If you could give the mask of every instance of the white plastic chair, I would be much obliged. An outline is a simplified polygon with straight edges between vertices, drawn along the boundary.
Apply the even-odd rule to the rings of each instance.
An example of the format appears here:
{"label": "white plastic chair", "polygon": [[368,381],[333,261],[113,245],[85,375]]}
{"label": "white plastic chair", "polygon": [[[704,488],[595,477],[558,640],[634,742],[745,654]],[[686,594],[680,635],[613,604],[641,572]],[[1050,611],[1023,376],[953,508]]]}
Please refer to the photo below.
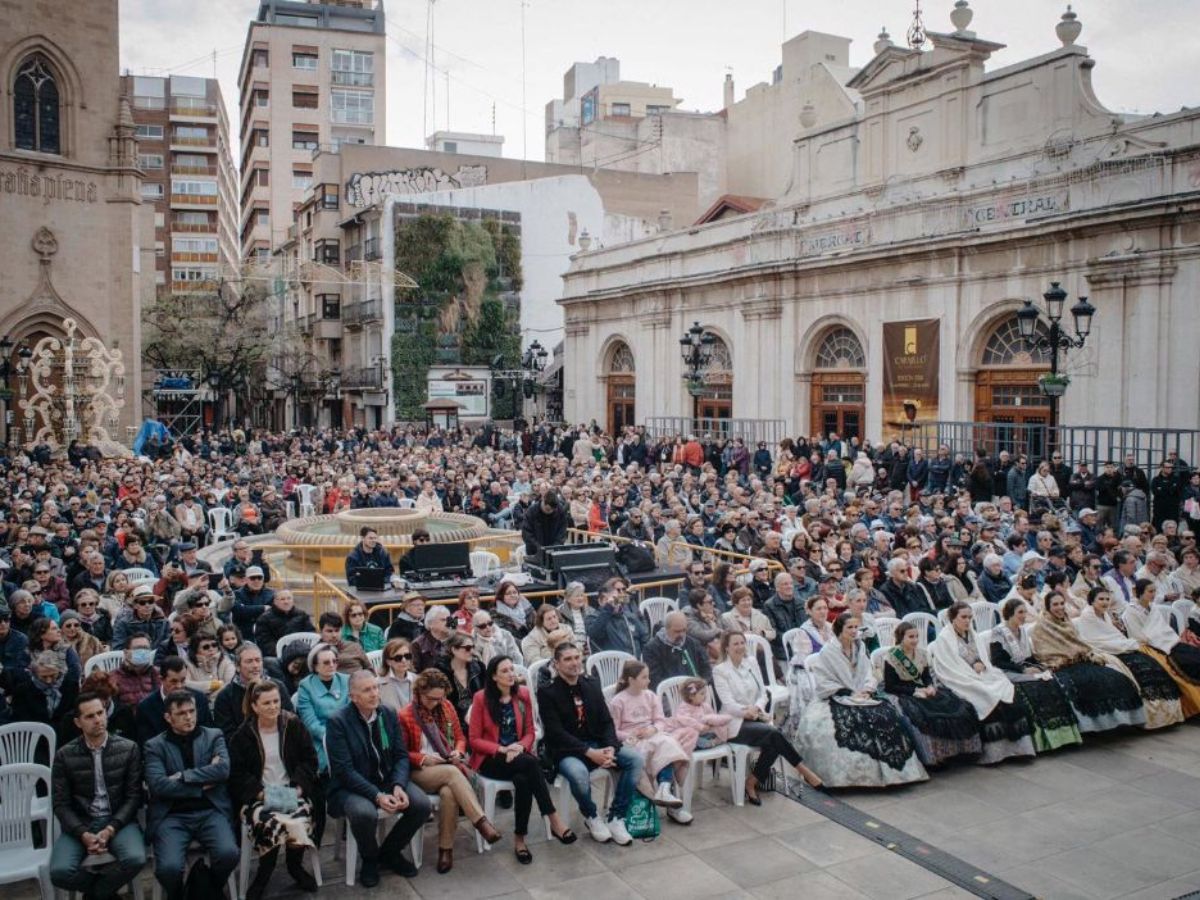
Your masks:
{"label": "white plastic chair", "polygon": [[[53,728],[47,724],[31,722],[16,722],[0,727],[0,765],[31,764],[39,765],[52,763],[57,749],[57,736]],[[52,816],[52,804],[49,789],[45,795],[33,798],[34,817]],[[57,837],[59,827],[57,819],[52,817],[52,832]],[[46,742],[46,755],[39,760],[39,746]]]}
{"label": "white plastic chair", "polygon": [[302,484],[297,486],[296,491],[300,501],[299,514],[302,517],[312,516],[317,515],[313,498],[317,490],[316,486],[308,484]]}
{"label": "white plastic chair", "polygon": [[[248,826],[243,820],[241,824],[241,851],[237,882],[238,888],[238,897],[244,900],[250,881],[250,872],[252,860],[255,856]],[[318,887],[324,886],[321,868],[319,848],[314,846],[306,848],[310,857],[314,879]]]}
{"label": "white plastic chair", "polygon": [[542,740],[544,733],[538,708],[537,691],[538,682],[542,668],[551,664],[551,659],[542,659],[531,664],[528,668],[526,674],[526,682],[530,692],[535,728],[535,741]]}
{"label": "white plastic chair", "polygon": [[984,600],[974,602],[970,604],[972,610],[974,627],[978,632],[987,631],[999,624],[1001,620],[1000,613],[996,606],[988,601]]}
{"label": "white plastic chair", "polygon": [[501,563],[498,555],[485,550],[470,551],[469,560],[473,576],[477,578],[483,577],[501,568]]}
{"label": "white plastic chair", "polygon": [[982,659],[990,663],[990,645],[992,641],[992,628],[985,631],[977,631],[975,635],[976,647],[977,651]]}
{"label": "white plastic chair", "polygon": [[931,626],[936,634],[938,627],[938,622],[935,616],[929,613],[923,612],[913,612],[903,616],[903,621],[914,623],[918,627],[919,641],[919,647],[924,650],[927,646],[929,640],[928,633]]}
{"label": "white plastic chair", "polygon": [[275,657],[279,659],[283,658],[285,650],[294,644],[302,646],[309,650],[321,641],[320,634],[315,632],[297,632],[280,637],[276,643]]}
{"label": "white plastic chair", "polygon": [[870,660],[871,666],[875,679],[882,684],[883,672],[883,657],[892,648],[886,648],[880,647],[870,652]]}
{"label": "white plastic chair", "polygon": [[[623,651],[602,651],[593,654],[587,658],[586,665],[588,674],[598,677],[602,687],[608,686],[616,683],[619,677],[625,662],[637,659],[630,654]],[[534,673],[533,669],[537,664],[531,667],[531,677]]]}
{"label": "white plastic chair", "polygon": [[778,709],[780,704],[787,704],[789,697],[788,687],[778,684],[775,672],[773,651],[769,642],[760,635],[749,633],[744,634],[746,640],[748,652],[762,663],[761,668],[766,670],[766,687],[771,699],[771,711]]}
{"label": "white plastic chair", "polygon": [[124,658],[124,652],[119,651],[107,651],[93,655],[83,664],[83,677],[85,678],[93,671],[98,669],[104,672],[111,672],[119,668]]}
{"label": "white plastic chair", "polygon": [[284,501],[285,509],[285,516],[288,520],[296,518],[297,511],[295,501]]}
{"label": "white plastic chair", "polygon": [[678,610],[678,600],[664,597],[651,597],[643,600],[639,606],[639,612],[648,620],[651,634],[656,631],[668,612]]}
{"label": "white plastic chair", "polygon": [[[681,788],[683,804],[682,809],[691,814],[693,795],[698,776],[702,774],[704,764],[714,762],[714,773],[720,770],[715,764],[721,760],[725,760],[731,772],[731,789],[732,799],[736,804],[738,776],[735,765],[735,752],[730,743],[722,743],[707,749],[694,749],[689,762],[688,774]],[[681,702],[681,686],[689,679],[685,676],[667,678],[657,686],[656,691],[664,708],[664,714],[670,717]],[[711,693],[711,688],[706,688],[706,692]]]}
{"label": "white plastic chair", "polygon": [[895,628],[899,623],[900,619],[889,616],[882,616],[874,618],[874,626],[879,643],[881,648],[887,648],[895,645],[895,636],[894,632]]}
{"label": "white plastic chair", "polygon": [[155,583],[159,578],[151,570],[141,567],[130,567],[122,570],[126,576],[131,587],[146,583]]}
{"label": "white plastic chair", "polygon": [[526,556],[526,551],[524,545],[520,544],[511,551],[509,559],[510,561],[509,569],[513,571],[521,571]]}
{"label": "white plastic chair", "polygon": [[1189,619],[1193,616],[1196,610],[1196,604],[1192,600],[1185,598],[1175,600],[1171,605],[1176,614],[1180,634],[1187,629]]}
{"label": "white plastic chair", "polygon": [[366,656],[373,672],[379,672],[383,664],[383,655],[384,651],[381,649],[366,652]]}
{"label": "white plastic chair", "polygon": [[795,628],[785,631],[781,639],[785,656],[785,663],[790,665],[791,660],[795,653],[795,639],[802,629],[798,628]]}
{"label": "white plastic chair", "polygon": [[399,499],[398,504],[399,509],[411,510],[416,508],[416,501],[408,497]]}
{"label": "white plastic chair", "polygon": [[210,526],[210,544],[218,543],[222,541],[235,539],[238,535],[230,530],[232,515],[230,510],[221,506],[216,506],[208,510],[207,515]]}
{"label": "white plastic chair", "polygon": [[54,900],[54,890],[49,878],[49,866],[52,842],[47,840],[44,847],[38,848],[34,845],[33,821],[45,822],[43,834],[51,834],[51,813],[48,805],[38,812],[35,801],[38,783],[43,783],[48,793],[51,783],[51,773],[49,767],[28,763],[0,766],[0,842],[0,884],[10,884],[35,878],[39,883],[42,900]]}

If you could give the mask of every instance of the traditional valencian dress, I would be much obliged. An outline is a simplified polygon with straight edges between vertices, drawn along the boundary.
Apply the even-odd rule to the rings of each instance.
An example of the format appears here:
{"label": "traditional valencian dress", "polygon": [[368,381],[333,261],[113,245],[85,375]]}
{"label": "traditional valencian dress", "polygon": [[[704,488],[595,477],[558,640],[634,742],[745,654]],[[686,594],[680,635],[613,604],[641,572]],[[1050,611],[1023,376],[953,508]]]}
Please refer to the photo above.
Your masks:
{"label": "traditional valencian dress", "polygon": [[1098,652],[1080,638],[1070,618],[1064,615],[1060,620],[1048,610],[1041,615],[1031,631],[1030,640],[1036,658],[1053,672],[1068,697],[1082,733],[1100,732],[1127,725],[1144,726],[1147,718],[1138,685],[1131,672],[1115,657]]}
{"label": "traditional valencian dress", "polygon": [[982,752],[979,721],[973,706],[946,688],[940,686],[932,696],[917,697],[915,691],[935,685],[926,652],[918,647],[914,658],[908,657],[900,646],[893,646],[883,656],[884,689],[890,702],[895,706],[908,730],[923,764],[931,767],[958,756],[979,756]]}
{"label": "traditional valencian dress", "polygon": [[[983,752],[979,762],[991,764],[1013,756],[1032,756],[1036,753],[1032,736],[1033,727],[1023,703],[1015,702],[1016,694],[1014,685],[1005,675],[979,656],[972,629],[965,638],[959,636],[953,627],[945,627],[928,647],[934,674],[940,683],[971,704],[979,719]],[[984,669],[978,673],[973,667],[980,662]]]}
{"label": "traditional valencian dress", "polygon": [[1132,674],[1138,683],[1147,717],[1145,727],[1151,730],[1184,721],[1180,697],[1180,689],[1166,669],[1150,656],[1141,652],[1139,643],[1126,635],[1119,622],[1106,612],[1102,617],[1089,605],[1075,621],[1078,634],[1088,645],[1101,652],[1115,655]]}
{"label": "traditional valencian dress", "polygon": [[1178,635],[1156,608],[1146,609],[1137,602],[1127,604],[1122,613],[1122,619],[1129,637],[1140,643],[1142,652],[1152,657],[1167,671],[1179,687],[1184,715],[1189,718],[1200,713],[1200,651],[1181,642]]}
{"label": "traditional valencian dress", "polygon": [[815,681],[815,699],[807,706],[797,729],[797,748],[810,766],[829,787],[860,787],[887,786],[925,780],[929,777],[917,754],[912,740],[895,707],[885,700],[877,698],[861,703],[851,699],[852,693],[875,690],[876,684],[866,652],[860,641],[855,643],[849,657],[836,639],[807,660],[807,669]]}
{"label": "traditional valencian dress", "polygon": [[[1069,699],[1062,684],[1054,678],[1050,670],[1035,659],[1028,632],[1020,628],[1016,634],[1006,625],[1001,624],[990,631],[989,656],[990,662],[1015,684],[1017,701],[1027,709],[1034,727],[1033,736],[1036,749],[1041,753],[1069,745],[1082,743],[1079,725]],[[1025,671],[1031,668],[1036,671],[1032,674]]]}

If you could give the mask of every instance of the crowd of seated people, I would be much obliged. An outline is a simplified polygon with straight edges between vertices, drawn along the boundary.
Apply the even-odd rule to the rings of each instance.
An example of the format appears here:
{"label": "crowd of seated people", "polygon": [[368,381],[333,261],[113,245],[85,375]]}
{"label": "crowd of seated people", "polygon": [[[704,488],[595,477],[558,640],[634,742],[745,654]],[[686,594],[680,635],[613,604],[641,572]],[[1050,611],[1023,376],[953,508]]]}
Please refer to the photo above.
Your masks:
{"label": "crowd of seated people", "polygon": [[[632,844],[627,821],[639,795],[681,827],[693,820],[684,795],[694,751],[730,741],[753,751],[740,788],[754,806],[777,768],[782,789],[886,786],[928,779],[946,764],[1036,756],[1115,728],[1166,728],[1200,712],[1200,559],[1200,477],[1171,453],[1151,478],[1131,458],[1076,472],[1056,455],[1044,461],[943,447],[914,470],[910,449],[830,436],[787,441],[751,456],[736,442],[540,426],[524,433],[406,430],[198,435],[130,460],[57,459],[33,447],[0,460],[0,722],[44,722],[57,732],[51,794],[60,829],[50,865],[55,885],[107,900],[153,859],[154,874],[170,900],[184,895],[183,860],[194,841],[207,852],[206,875],[218,891],[235,868],[244,834],[259,862],[245,896],[263,897],[282,851],[289,878],[304,891],[317,890],[304,851],[321,844],[329,816],[344,818],[358,845],[363,887],[379,884],[381,866],[414,877],[407,848],[437,803],[437,872],[450,871],[460,817],[489,844],[508,838],[520,864],[534,861],[526,837],[534,804],[564,845],[577,840],[549,785],[563,778],[592,840]],[[320,511],[395,506],[404,498],[426,509],[466,512],[524,529],[526,543],[559,538],[568,520],[589,536],[639,542],[679,580],[677,607],[650,619],[629,579],[614,577],[594,592],[572,583],[552,602],[527,598],[514,580],[501,581],[491,598],[468,586],[451,608],[412,592],[383,628],[358,601],[312,616],[253,547],[253,536],[303,501]],[[471,783],[481,776],[513,785],[511,835],[489,821]],[[237,535],[222,566],[201,558],[213,508],[229,510]],[[346,566],[350,581],[364,568],[395,569],[377,534],[367,527]],[[614,650],[629,655],[611,684],[586,670],[589,657]],[[594,796],[596,770],[612,775],[607,798]],[[112,854],[110,866],[83,866],[96,853]],[[380,842],[377,818],[395,821]]]}

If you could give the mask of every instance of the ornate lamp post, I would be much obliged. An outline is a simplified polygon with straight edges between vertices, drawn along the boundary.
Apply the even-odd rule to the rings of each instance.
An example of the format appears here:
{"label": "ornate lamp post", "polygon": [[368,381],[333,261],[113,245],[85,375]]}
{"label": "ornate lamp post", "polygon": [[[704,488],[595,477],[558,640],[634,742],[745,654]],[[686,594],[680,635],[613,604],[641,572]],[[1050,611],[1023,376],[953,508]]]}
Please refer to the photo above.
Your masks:
{"label": "ornate lamp post", "polygon": [[3,390],[0,397],[4,402],[3,437],[3,447],[9,447],[10,427],[13,417],[13,394],[10,383],[11,376],[17,374],[23,385],[32,352],[23,342],[16,354],[20,361],[15,367],[12,363],[11,356],[15,343],[7,334],[0,338],[0,379],[3,385]]}
{"label": "ornate lamp post", "polygon": [[1067,295],[1058,282],[1051,282],[1050,288],[1043,296],[1046,306],[1046,317],[1049,323],[1044,334],[1037,333],[1042,312],[1027,298],[1017,314],[1020,335],[1031,350],[1045,350],[1050,353],[1051,373],[1039,377],[1039,386],[1043,394],[1049,399],[1051,443],[1055,442],[1058,423],[1058,403],[1070,382],[1069,377],[1059,373],[1059,354],[1068,350],[1083,348],[1090,333],[1092,321],[1097,309],[1083,296],[1070,309],[1074,322],[1074,337],[1061,324]]}
{"label": "ornate lamp post", "polygon": [[221,375],[218,371],[213,371],[208,374],[206,380],[212,392],[213,400],[213,422],[212,426],[214,433],[219,432],[221,423],[220,419],[221,405],[220,401]]}
{"label": "ornate lamp post", "polygon": [[712,351],[715,340],[714,336],[706,332],[698,322],[694,323],[680,339],[680,351],[685,370],[685,378],[688,390],[692,397],[693,405],[692,415],[693,421],[693,430],[698,430],[699,410],[699,400],[704,391],[705,385],[703,374],[711,362]]}

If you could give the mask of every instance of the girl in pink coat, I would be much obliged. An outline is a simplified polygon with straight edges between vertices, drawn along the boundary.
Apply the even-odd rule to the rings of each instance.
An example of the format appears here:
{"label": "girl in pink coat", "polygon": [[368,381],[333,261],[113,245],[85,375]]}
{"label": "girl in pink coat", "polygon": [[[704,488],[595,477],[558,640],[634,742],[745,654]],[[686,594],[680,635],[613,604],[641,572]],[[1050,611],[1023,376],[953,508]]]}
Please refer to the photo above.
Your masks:
{"label": "girl in pink coat", "polygon": [[658,784],[652,798],[655,804],[675,808],[682,807],[682,802],[673,790],[673,780],[682,785],[688,772],[689,755],[672,736],[664,731],[666,720],[660,700],[654,691],[649,690],[650,679],[648,666],[640,661],[632,660],[626,662],[616,686],[617,690],[609,705],[617,736],[626,745],[636,750],[643,756],[646,775]]}
{"label": "girl in pink coat", "polygon": [[726,742],[731,737],[729,724],[733,720],[730,715],[718,713],[714,710],[708,698],[708,686],[702,678],[692,678],[685,682],[680,689],[680,700],[671,717],[664,722],[663,730],[669,734],[690,754],[696,749],[700,734],[709,735],[709,746]]}

